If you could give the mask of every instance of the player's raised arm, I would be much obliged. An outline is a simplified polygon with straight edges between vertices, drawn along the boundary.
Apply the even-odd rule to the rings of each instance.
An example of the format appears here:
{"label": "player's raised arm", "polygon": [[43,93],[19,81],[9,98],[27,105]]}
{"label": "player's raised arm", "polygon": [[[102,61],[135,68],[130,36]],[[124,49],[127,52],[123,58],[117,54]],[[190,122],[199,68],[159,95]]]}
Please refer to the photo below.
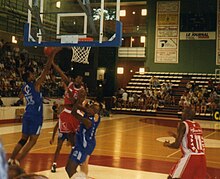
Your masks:
{"label": "player's raised arm", "polygon": [[45,65],[43,70],[41,74],[37,79],[35,85],[35,89],[38,91],[40,91],[40,87],[44,80],[45,80],[46,76],[50,69],[52,64],[52,60],[53,61],[55,56],[57,52],[61,50],[61,48],[54,48],[54,49],[50,55],[48,57],[47,63]]}
{"label": "player's raised arm", "polygon": [[64,73],[60,68],[58,65],[56,65],[54,61],[52,61],[52,65],[54,68],[60,75],[65,84],[68,85],[71,81],[70,80]]}

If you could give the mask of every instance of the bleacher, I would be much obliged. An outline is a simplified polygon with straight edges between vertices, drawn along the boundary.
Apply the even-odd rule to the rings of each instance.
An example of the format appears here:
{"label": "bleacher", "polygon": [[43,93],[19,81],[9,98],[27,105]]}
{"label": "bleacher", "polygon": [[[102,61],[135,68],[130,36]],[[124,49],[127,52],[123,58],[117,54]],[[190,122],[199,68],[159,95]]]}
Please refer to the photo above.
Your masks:
{"label": "bleacher", "polygon": [[[139,95],[146,89],[150,89],[150,84],[149,82],[152,76],[153,76],[159,79],[160,84],[165,83],[163,82],[170,81],[172,84],[172,95],[174,95],[175,99],[175,105],[169,106],[158,107],[157,110],[145,109],[126,108],[122,107],[116,107],[112,109],[114,113],[134,114],[147,115],[161,116],[172,117],[178,117],[181,115],[181,111],[179,111],[179,108],[178,103],[180,99],[181,96],[186,89],[186,84],[189,82],[194,83],[194,81],[199,88],[203,86],[208,87],[208,80],[212,80],[215,85],[219,82],[219,78],[217,81],[215,74],[201,73],[186,73],[164,72],[148,72],[142,73],[136,72],[130,80],[125,89],[127,93],[136,93]],[[196,113],[196,118],[200,119],[204,119],[211,120],[212,118],[212,114],[210,113]]]}

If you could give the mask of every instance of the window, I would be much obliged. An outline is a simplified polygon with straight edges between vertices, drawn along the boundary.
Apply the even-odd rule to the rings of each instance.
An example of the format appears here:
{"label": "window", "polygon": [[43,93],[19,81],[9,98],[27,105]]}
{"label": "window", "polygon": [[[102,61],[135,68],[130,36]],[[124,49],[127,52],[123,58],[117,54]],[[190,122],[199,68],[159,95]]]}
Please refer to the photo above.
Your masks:
{"label": "window", "polygon": [[139,67],[139,72],[140,74],[144,74],[145,70],[145,68],[141,67],[140,69]]}
{"label": "window", "polygon": [[126,10],[120,10],[120,15],[121,17],[125,17],[126,15]]}
{"label": "window", "polygon": [[142,9],[141,11],[141,15],[144,16],[148,15],[147,14],[147,9]]}
{"label": "window", "polygon": [[118,67],[117,70],[117,74],[124,74],[124,68],[122,67]]}
{"label": "window", "polygon": [[56,2],[56,7],[59,8],[61,7],[61,2],[59,1]]}
{"label": "window", "polygon": [[141,36],[140,38],[140,42],[143,43],[145,43],[145,36]]}

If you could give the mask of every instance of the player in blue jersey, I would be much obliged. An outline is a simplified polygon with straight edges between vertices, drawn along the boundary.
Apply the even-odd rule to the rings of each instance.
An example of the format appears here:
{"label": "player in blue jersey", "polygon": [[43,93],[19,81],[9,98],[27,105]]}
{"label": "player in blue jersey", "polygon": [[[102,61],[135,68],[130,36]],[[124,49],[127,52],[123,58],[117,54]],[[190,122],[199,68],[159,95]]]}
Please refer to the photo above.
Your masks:
{"label": "player in blue jersey", "polygon": [[[82,116],[81,112],[79,110],[75,110],[78,112],[73,112],[73,113],[81,122],[80,121],[80,126],[76,134],[76,142],[74,147],[73,147],[66,166],[65,168],[67,173],[70,178],[77,172],[76,170],[79,165],[81,165],[81,169],[82,173],[86,176],[88,173],[88,164],[90,155],[91,155],[95,148],[96,144],[96,138],[95,138],[97,127],[99,126],[100,120],[100,115],[99,115],[101,107],[99,103],[95,102],[94,103],[87,105],[88,110],[90,114],[85,113],[83,117]],[[88,125],[88,122],[85,121],[87,120],[92,123],[90,124],[92,125]]]}
{"label": "player in blue jersey", "polygon": [[54,49],[50,56],[48,56],[48,60],[40,76],[36,79],[35,80],[35,75],[33,70],[32,69],[26,70],[22,77],[25,83],[22,87],[19,97],[23,100],[23,96],[26,100],[26,107],[24,115],[22,121],[22,134],[21,138],[18,142],[13,151],[11,156],[8,161],[9,164],[15,164],[19,165],[20,161],[24,158],[36,143],[39,136],[43,121],[43,100],[42,95],[40,91],[42,83],[43,83],[46,78],[46,76],[49,71],[51,67],[52,62],[56,54],[60,49],[61,48],[54,48]]}

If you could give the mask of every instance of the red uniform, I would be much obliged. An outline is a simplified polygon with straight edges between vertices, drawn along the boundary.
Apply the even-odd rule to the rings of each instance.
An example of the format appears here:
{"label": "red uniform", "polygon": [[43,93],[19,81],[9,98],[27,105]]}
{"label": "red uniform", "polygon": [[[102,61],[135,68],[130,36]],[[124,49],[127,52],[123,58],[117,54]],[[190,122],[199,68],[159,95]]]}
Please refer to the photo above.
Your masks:
{"label": "red uniform", "polygon": [[[59,126],[60,132],[65,133],[76,132],[77,129],[79,125],[79,122],[71,113],[72,108],[64,108],[64,110],[60,113],[59,122]],[[70,82],[66,91],[65,90],[64,99],[64,105],[74,105],[75,100],[78,98],[78,91],[83,89],[82,85],[80,88],[77,88],[75,87],[73,82]]]}
{"label": "red uniform", "polygon": [[181,150],[183,155],[182,157],[172,169],[170,173],[171,178],[192,179],[205,179],[206,177],[206,165],[205,150],[204,139],[202,135],[202,130],[200,126],[197,122],[187,120],[183,122],[186,126],[186,130],[181,144]]}

